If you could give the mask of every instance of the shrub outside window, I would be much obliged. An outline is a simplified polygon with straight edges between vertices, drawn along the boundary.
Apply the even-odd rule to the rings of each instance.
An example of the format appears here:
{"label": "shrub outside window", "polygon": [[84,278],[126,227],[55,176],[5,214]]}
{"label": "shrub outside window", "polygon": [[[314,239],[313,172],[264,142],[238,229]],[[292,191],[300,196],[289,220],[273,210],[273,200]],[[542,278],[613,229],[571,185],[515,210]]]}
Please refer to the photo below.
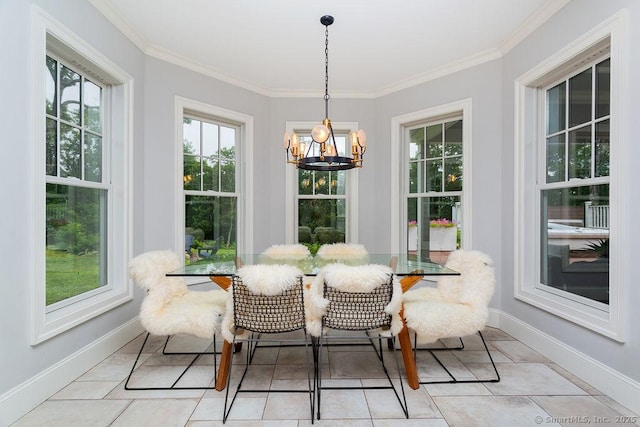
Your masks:
{"label": "shrub outside window", "polygon": [[236,253],[238,216],[236,163],[239,128],[221,121],[192,115],[185,115],[183,119],[183,187],[185,195],[185,247],[186,263],[205,263],[213,260],[233,260]]}
{"label": "shrub outside window", "polygon": [[103,154],[104,85],[80,73],[59,59],[48,55],[45,64],[46,96],[45,102],[46,120],[46,257],[46,306],[62,305],[65,301],[107,285],[109,280],[107,271],[107,211],[109,200],[109,185],[104,182],[106,164]]}
{"label": "shrub outside window", "polygon": [[[298,221],[298,243],[302,243],[310,249],[311,253],[315,253],[322,244],[345,243],[347,215],[346,191],[347,171],[314,171],[298,169],[298,191],[297,195]],[[313,142],[309,133],[301,133],[300,141],[313,151],[308,156],[319,156],[317,144]],[[339,155],[345,155],[346,135],[337,133],[335,139]]]}

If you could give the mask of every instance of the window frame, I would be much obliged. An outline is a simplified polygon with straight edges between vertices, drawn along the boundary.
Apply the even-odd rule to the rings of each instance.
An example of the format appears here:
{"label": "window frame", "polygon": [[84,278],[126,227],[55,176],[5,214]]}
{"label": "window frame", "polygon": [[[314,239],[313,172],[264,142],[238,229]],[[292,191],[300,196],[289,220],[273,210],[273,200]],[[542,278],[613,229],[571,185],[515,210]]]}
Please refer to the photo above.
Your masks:
{"label": "window frame", "polygon": [[[514,135],[515,139],[514,158],[514,249],[515,258],[514,279],[514,298],[620,342],[625,340],[624,321],[625,313],[624,296],[627,285],[622,268],[626,256],[621,248],[628,247],[626,234],[620,232],[620,224],[624,223],[620,200],[631,190],[630,185],[623,180],[624,172],[625,144],[627,129],[623,125],[626,121],[624,105],[628,105],[628,96],[622,88],[626,88],[626,58],[622,53],[627,45],[625,12],[620,12],[516,79],[514,83]],[[540,284],[540,190],[555,187],[538,181],[544,176],[540,159],[543,152],[545,115],[543,99],[550,84],[574,75],[571,70],[577,67],[584,69],[593,57],[601,57],[601,50],[610,48],[611,71],[610,114],[610,173],[608,178],[611,210],[610,215],[610,239],[609,303],[608,310],[603,310],[602,304],[590,304],[584,298],[542,288]],[[592,178],[593,183],[604,183],[605,178]]]}
{"label": "window frame", "polygon": [[[187,118],[201,122],[215,125],[219,127],[233,128],[235,132],[234,152],[236,155],[234,159],[234,166],[237,166],[238,162],[240,145],[241,141],[240,137],[242,132],[240,124],[228,121],[229,120],[222,120],[218,117],[209,116],[186,108],[182,119]],[[201,196],[221,196],[238,197],[238,192],[240,180],[237,171],[234,175],[234,191],[214,190],[183,190],[185,194]],[[200,150],[196,156],[200,158],[201,161],[205,157]],[[184,150],[183,152],[183,160],[184,158]],[[202,140],[202,133],[200,136]]]}
{"label": "window frame", "polygon": [[[133,286],[128,277],[127,265],[132,249],[132,237],[130,232],[132,220],[131,209],[133,78],[77,35],[37,7],[32,5],[31,16],[30,72],[32,88],[30,99],[32,159],[33,227],[30,239],[33,243],[32,258],[34,267],[30,288],[31,312],[31,344],[36,345],[125,303],[133,298]],[[107,284],[98,288],[70,298],[66,301],[46,306],[45,230],[46,214],[45,204],[46,192],[45,183],[69,184],[78,182],[68,178],[47,177],[44,168],[46,155],[45,142],[46,115],[43,108],[45,96],[45,80],[41,72],[46,56],[51,54],[69,65],[84,70],[81,74],[104,84],[103,97],[105,101],[103,139],[103,175],[101,183],[87,182],[86,188],[108,188],[107,226]]]}
{"label": "window frame", "polygon": [[[564,73],[561,78],[555,78],[538,87],[536,91],[539,98],[537,103],[540,107],[539,112],[538,133],[541,137],[537,142],[539,144],[537,152],[538,162],[538,175],[535,190],[537,197],[536,211],[539,219],[538,228],[542,239],[541,221],[542,217],[541,195],[544,191],[573,188],[579,186],[608,185],[611,190],[610,176],[592,176],[588,178],[580,178],[576,179],[569,177],[569,157],[565,159],[566,164],[563,172],[564,178],[560,181],[547,182],[547,150],[548,146],[545,142],[550,134],[546,131],[547,121],[547,113],[545,109],[547,92],[559,83],[566,82],[565,92],[569,92],[568,81],[577,75],[588,69],[593,69],[595,65],[610,57],[610,52],[607,47],[597,48],[595,53],[589,55],[589,59],[580,61],[580,68],[576,67],[573,71]],[[579,294],[563,291],[540,282],[540,268],[543,261],[538,250],[538,258],[537,281],[536,288],[559,296],[576,303],[585,305],[597,310],[608,313],[609,309],[608,305],[579,295]],[[592,126],[591,133],[595,132],[596,124],[606,120],[611,120],[611,114],[607,114],[607,118],[590,118],[589,121],[576,126],[571,126],[567,123],[562,130],[553,134],[568,134],[577,128],[587,125]],[[565,155],[569,150],[569,140],[568,135],[565,139]],[[593,150],[592,161],[595,157],[595,143],[592,139]],[[594,161],[591,166],[592,173],[596,166]],[[592,101],[596,95],[592,94]],[[592,79],[595,80],[595,73]]]}
{"label": "window frame", "polygon": [[[109,130],[106,125],[109,121],[109,111],[111,107],[108,95],[111,89],[100,80],[78,69],[66,59],[62,57],[48,48],[46,56],[51,58],[57,62],[57,67],[64,66],[80,76],[83,82],[89,80],[102,89],[101,101],[103,118],[102,129],[100,135],[103,141],[101,145],[102,173],[102,181],[93,181],[87,180],[83,177],[60,177],[60,170],[60,133],[60,125],[67,125],[77,129],[81,134],[88,132],[83,119],[81,125],[65,122],[61,117],[59,98],[61,94],[61,88],[57,85],[61,82],[56,78],[56,87],[57,116],[52,117],[45,112],[45,122],[53,119],[56,123],[56,135],[58,152],[56,158],[56,175],[45,174],[45,184],[52,184],[85,189],[104,190],[107,196],[107,218],[101,218],[108,222],[112,215],[109,211],[110,207],[111,193],[114,189],[110,183],[110,160],[107,147],[109,140]],[[110,290],[114,287],[109,282],[96,288],[73,296],[45,306],[46,315],[53,315],[57,311],[86,299],[91,298],[96,295]],[[84,116],[82,97],[80,103],[81,116]],[[81,147],[85,146],[85,138],[81,138]],[[81,175],[85,174],[85,168],[81,164]],[[80,157],[84,159],[84,149]],[[107,267],[106,276],[110,274]],[[57,50],[54,44],[53,50]]]}
{"label": "window frame", "polygon": [[[298,242],[298,202],[299,198],[298,191],[298,169],[292,165],[286,164],[285,179],[285,187],[287,196],[285,202],[285,241],[288,244],[293,244]],[[320,198],[342,199],[346,200],[345,207],[346,211],[345,222],[345,242],[358,242],[358,178],[359,174],[353,170],[345,171],[346,179],[345,194],[338,197],[320,195]],[[286,121],[286,131],[290,134],[296,132],[300,132],[305,130],[309,132],[317,124],[316,122],[294,121]],[[357,132],[359,128],[358,122],[332,122],[331,125],[335,133],[348,133],[353,131]],[[304,197],[304,199],[312,199],[309,197]]]}
{"label": "window frame", "polygon": [[[462,120],[463,132],[463,142],[462,167],[464,179],[460,197],[461,205],[461,215],[464,224],[461,233],[461,248],[467,248],[472,247],[472,213],[471,198],[473,185],[472,180],[472,100],[469,98],[395,117],[391,121],[392,136],[391,143],[391,199],[399,202],[392,204],[391,217],[391,253],[401,253],[406,250],[408,242],[408,232],[406,224],[408,219],[407,204],[409,197],[415,197],[415,193],[409,193],[409,146],[406,142],[405,136],[409,129],[418,125],[424,125],[457,119]],[[439,197],[447,196],[450,192],[442,192]]]}
{"label": "window frame", "polygon": [[176,204],[175,216],[177,223],[175,238],[177,253],[183,253],[185,245],[185,197],[186,193],[207,196],[224,196],[231,193],[224,192],[184,190],[183,181],[183,120],[185,116],[199,117],[200,120],[210,120],[233,126],[237,129],[236,138],[236,185],[234,194],[237,199],[237,234],[236,249],[237,253],[253,253],[253,155],[253,117],[249,115],[180,96],[175,96],[175,103],[176,179],[176,193],[182,202]]}

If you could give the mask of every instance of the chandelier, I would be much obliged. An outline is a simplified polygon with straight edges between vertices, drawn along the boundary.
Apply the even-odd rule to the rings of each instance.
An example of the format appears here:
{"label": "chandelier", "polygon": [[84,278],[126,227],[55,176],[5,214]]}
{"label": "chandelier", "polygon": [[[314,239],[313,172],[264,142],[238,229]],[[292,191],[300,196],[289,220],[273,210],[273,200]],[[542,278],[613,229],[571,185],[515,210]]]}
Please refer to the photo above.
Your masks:
{"label": "chandelier", "polygon": [[[320,18],[320,22],[325,26],[325,92],[324,96],[325,110],[325,117],[321,124],[314,126],[311,133],[312,141],[307,148],[305,143],[300,141],[299,137],[295,132],[290,136],[288,132],[284,132],[284,146],[287,158],[287,163],[294,164],[298,169],[323,171],[332,171],[345,170],[363,167],[363,156],[366,149],[366,135],[363,130],[353,131],[349,133],[350,151],[351,157],[349,157],[345,146],[345,153],[340,152],[336,144],[334,133],[328,113],[329,96],[328,89],[328,26],[334,22],[334,18],[328,14]],[[310,156],[317,153],[313,148],[314,144],[318,144],[319,156]]]}

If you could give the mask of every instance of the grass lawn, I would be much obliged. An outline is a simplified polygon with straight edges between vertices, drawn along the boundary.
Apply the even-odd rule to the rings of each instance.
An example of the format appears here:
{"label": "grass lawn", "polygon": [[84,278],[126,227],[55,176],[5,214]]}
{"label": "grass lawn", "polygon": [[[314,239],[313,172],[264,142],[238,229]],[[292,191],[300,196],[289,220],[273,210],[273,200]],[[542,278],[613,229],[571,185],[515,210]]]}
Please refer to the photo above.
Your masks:
{"label": "grass lawn", "polygon": [[[218,250],[214,258],[202,258],[196,261],[193,257],[191,261],[187,260],[186,263],[188,265],[192,265],[207,264],[213,262],[231,261],[235,260],[236,254],[236,249],[234,244],[230,247],[223,247]],[[192,249],[190,253],[195,256],[196,250]]]}
{"label": "grass lawn", "polygon": [[[78,255],[71,254],[65,251],[46,250],[46,304],[49,305],[97,288],[101,285],[100,280],[100,260],[98,254]],[[222,247],[217,253],[216,261],[233,261],[236,255],[235,247],[226,248]],[[196,262],[204,264],[213,261],[206,259]]]}
{"label": "grass lawn", "polygon": [[220,261],[227,261],[234,260],[236,256],[236,247],[226,248],[222,247],[224,248],[219,249],[217,253],[219,262]]}
{"label": "grass lawn", "polygon": [[46,304],[48,305],[82,293],[100,287],[100,262],[98,254],[80,255],[74,255],[64,251],[46,250]]}

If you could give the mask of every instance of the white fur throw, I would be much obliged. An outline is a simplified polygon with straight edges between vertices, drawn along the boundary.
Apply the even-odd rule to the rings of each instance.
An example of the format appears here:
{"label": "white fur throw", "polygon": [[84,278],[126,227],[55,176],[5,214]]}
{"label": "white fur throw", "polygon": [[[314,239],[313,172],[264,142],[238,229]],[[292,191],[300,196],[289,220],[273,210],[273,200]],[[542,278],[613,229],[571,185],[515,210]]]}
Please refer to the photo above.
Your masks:
{"label": "white fur throw", "polygon": [[429,343],[434,342],[441,338],[454,337],[460,337],[475,333],[485,327],[488,317],[488,305],[493,294],[495,286],[495,276],[491,260],[487,255],[477,251],[466,251],[461,250],[450,253],[446,266],[459,272],[460,276],[442,276],[438,279],[437,288],[421,288],[406,292],[404,296],[404,316],[408,327],[416,332],[419,343]]}
{"label": "white fur throw", "polygon": [[147,331],[155,335],[173,335],[179,333],[188,333],[199,337],[212,339],[215,333],[219,329],[221,316],[225,309],[227,294],[224,290],[214,290],[205,292],[189,291],[182,277],[167,277],[165,274],[180,267],[180,257],[170,251],[151,251],[138,256],[131,261],[129,267],[131,276],[140,287],[147,291],[140,310],[140,321]]}
{"label": "white fur throw", "polygon": [[188,291],[183,278],[179,277],[167,277],[165,274],[181,267],[180,259],[174,252],[167,250],[160,250],[143,253],[134,258],[129,264],[129,272],[131,277],[140,287],[146,291],[156,291],[166,294],[167,297],[184,294]]}
{"label": "white fur throw", "polygon": [[302,244],[292,244],[290,245],[273,245],[266,249],[262,254],[267,257],[275,259],[289,259],[298,260],[306,258],[310,256],[310,252],[308,248]]}
{"label": "white fur throw", "polygon": [[263,295],[276,295],[290,289],[296,285],[299,276],[303,275],[302,271],[296,267],[284,264],[265,265],[261,264],[243,266],[238,269],[237,274],[247,288],[253,293]]}
{"label": "white fur throw", "polygon": [[368,256],[368,252],[363,245],[359,244],[333,243],[335,244],[326,244],[321,246],[317,252],[317,256],[323,259],[356,259],[365,258]]}
{"label": "white fur throw", "polygon": [[[238,269],[237,275],[248,289],[255,294],[264,295],[276,295],[290,289],[298,283],[298,278],[303,274],[301,270],[293,266],[280,264],[267,265],[262,264],[244,266]],[[233,298],[231,297],[232,289],[229,288],[230,296],[227,301],[225,316],[222,321],[222,334],[225,340],[229,342],[233,342],[234,320]]]}
{"label": "white fur throw", "polygon": [[[314,336],[320,336],[322,329],[322,316],[326,313],[326,309],[329,303],[323,296],[325,283],[329,286],[345,292],[370,292],[388,281],[393,272],[391,268],[387,266],[374,264],[356,266],[352,266],[337,263],[324,266],[312,282],[305,298],[307,321],[307,331]],[[394,279],[392,299],[385,309],[387,313],[392,315],[391,331],[395,336],[403,327],[402,320],[399,314],[402,304],[402,288],[400,282]]]}
{"label": "white fur throw", "polygon": [[212,290],[210,291],[189,291],[185,294],[167,301],[151,293],[143,301],[140,312],[140,321],[147,331],[155,335],[172,335],[180,333],[192,334],[198,337],[212,339],[215,333],[219,330],[221,318],[224,312],[228,293],[222,290]]}

